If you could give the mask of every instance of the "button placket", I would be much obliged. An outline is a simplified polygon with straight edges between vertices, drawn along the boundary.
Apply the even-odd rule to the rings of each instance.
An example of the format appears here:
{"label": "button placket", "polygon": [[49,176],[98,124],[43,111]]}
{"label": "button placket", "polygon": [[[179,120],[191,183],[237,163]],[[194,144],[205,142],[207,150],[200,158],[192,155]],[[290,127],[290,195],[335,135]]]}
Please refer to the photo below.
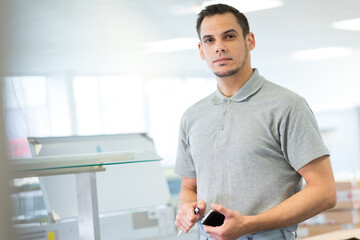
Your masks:
{"label": "button placket", "polygon": [[229,116],[229,105],[231,104],[231,100],[224,100],[224,102],[223,106],[221,119],[220,130],[223,131],[226,129],[228,118],[229,120],[228,114]]}

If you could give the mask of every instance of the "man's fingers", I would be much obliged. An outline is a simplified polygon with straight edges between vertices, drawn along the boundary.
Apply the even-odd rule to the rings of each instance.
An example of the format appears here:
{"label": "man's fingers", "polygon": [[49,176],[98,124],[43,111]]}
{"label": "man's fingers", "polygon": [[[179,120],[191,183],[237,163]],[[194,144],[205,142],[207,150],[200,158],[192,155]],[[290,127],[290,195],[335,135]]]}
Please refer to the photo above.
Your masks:
{"label": "man's fingers", "polygon": [[181,223],[182,229],[184,232],[188,232],[194,225],[194,223],[190,222],[190,223],[186,221],[182,221]]}
{"label": "man's fingers", "polygon": [[197,202],[197,206],[199,209],[200,210],[198,215],[201,216],[205,215],[206,207],[206,202],[203,200],[201,200]]}
{"label": "man's fingers", "polygon": [[181,214],[183,219],[187,222],[187,224],[192,226],[193,225],[199,220],[199,214],[196,214],[196,216],[194,212],[195,208],[194,206],[193,208],[181,209],[179,210],[178,215]]}
{"label": "man's fingers", "polygon": [[201,200],[197,202],[197,207],[199,207],[201,209],[205,209],[206,207],[206,202],[203,200]]}
{"label": "man's fingers", "polygon": [[184,232],[188,232],[194,225],[197,221],[198,220],[198,216],[195,216],[193,212],[189,211],[184,211],[183,209],[179,209],[178,213],[176,217],[175,225],[179,228]]}
{"label": "man's fingers", "polygon": [[180,219],[177,218],[175,222],[175,225],[184,232],[186,233],[187,232],[191,229],[192,226],[189,225],[185,222]]}
{"label": "man's fingers", "polygon": [[212,209],[213,209],[221,213],[225,216],[227,216],[231,214],[231,210],[226,208],[223,206],[219,204],[213,204],[215,203],[211,204]]}
{"label": "man's fingers", "polygon": [[[216,235],[220,235],[219,234],[220,227],[216,227],[208,226],[204,225],[204,228],[205,232],[211,235],[218,236]],[[212,238],[214,238],[213,236]]]}
{"label": "man's fingers", "polygon": [[192,226],[192,222],[188,217],[186,213],[183,213],[180,209],[179,212],[177,216],[176,217],[176,218],[180,224],[187,228],[191,228]]}
{"label": "man's fingers", "polygon": [[182,225],[181,225],[176,219],[175,224],[182,232],[186,233],[189,231],[187,229],[189,228],[187,228]]}
{"label": "man's fingers", "polygon": [[204,212],[207,204],[203,201],[198,201],[200,202],[194,202],[186,204],[183,205],[181,209],[179,209],[177,214],[176,217],[175,225],[184,232],[188,232],[195,224],[200,218],[201,214],[195,214],[194,211],[198,206],[200,210],[200,212],[202,208]]}

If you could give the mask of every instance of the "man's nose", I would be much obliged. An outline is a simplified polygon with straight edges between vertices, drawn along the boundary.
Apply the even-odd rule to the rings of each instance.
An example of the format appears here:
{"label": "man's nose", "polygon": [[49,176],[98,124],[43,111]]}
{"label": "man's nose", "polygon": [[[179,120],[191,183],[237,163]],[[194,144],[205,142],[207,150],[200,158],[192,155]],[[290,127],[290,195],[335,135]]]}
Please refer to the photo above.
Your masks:
{"label": "man's nose", "polygon": [[226,52],[227,50],[226,46],[221,42],[218,42],[215,49],[216,51],[216,53]]}

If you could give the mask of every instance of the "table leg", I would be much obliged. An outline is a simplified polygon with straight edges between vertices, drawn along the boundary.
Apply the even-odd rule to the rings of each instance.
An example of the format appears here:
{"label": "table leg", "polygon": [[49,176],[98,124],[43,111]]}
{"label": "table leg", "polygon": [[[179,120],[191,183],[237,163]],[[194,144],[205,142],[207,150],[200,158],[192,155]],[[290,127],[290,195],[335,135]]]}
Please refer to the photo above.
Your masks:
{"label": "table leg", "polygon": [[100,240],[100,234],[99,215],[97,198],[96,175],[95,171],[88,173],[79,173],[75,174],[76,176],[77,201],[78,205],[78,218],[79,236],[79,240]]}

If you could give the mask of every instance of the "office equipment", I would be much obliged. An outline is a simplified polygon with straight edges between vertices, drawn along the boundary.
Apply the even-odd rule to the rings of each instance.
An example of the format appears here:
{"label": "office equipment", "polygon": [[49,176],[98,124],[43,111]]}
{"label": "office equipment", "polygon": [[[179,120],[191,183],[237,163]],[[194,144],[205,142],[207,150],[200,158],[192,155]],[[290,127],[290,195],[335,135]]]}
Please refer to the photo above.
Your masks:
{"label": "office equipment", "polygon": [[[44,198],[47,211],[53,216],[54,213],[62,219],[42,226],[37,225],[29,226],[25,224],[16,226],[19,233],[26,232],[32,229],[43,229],[48,233],[52,233],[54,239],[83,240],[76,235],[84,236],[86,234],[79,232],[81,228],[80,215],[80,208],[88,204],[87,209],[91,208],[92,217],[86,216],[92,220],[91,225],[95,226],[92,231],[95,239],[111,240],[120,239],[147,239],[176,234],[174,224],[174,209],[170,204],[170,195],[167,184],[158,160],[152,140],[144,134],[124,134],[120,135],[87,136],[44,138],[29,138],[32,155],[42,162],[40,165],[43,169],[32,168],[33,175],[40,175],[45,170],[52,175],[61,172],[62,175],[56,175],[40,177],[40,183]],[[54,159],[60,161],[58,155],[62,155],[62,162],[72,163],[78,161],[83,161],[81,167],[72,165],[64,167],[48,162]],[[18,169],[25,173],[29,165],[22,163]],[[84,192],[89,195],[81,200],[80,192]],[[86,186],[87,192],[83,189],[79,191],[80,186]],[[92,204],[87,203],[86,199],[94,200]],[[86,167],[85,173],[77,172]],[[83,210],[84,216],[90,212]],[[38,163],[31,163],[34,167]],[[19,163],[26,160],[18,160]],[[119,162],[119,153],[121,157]]]}

